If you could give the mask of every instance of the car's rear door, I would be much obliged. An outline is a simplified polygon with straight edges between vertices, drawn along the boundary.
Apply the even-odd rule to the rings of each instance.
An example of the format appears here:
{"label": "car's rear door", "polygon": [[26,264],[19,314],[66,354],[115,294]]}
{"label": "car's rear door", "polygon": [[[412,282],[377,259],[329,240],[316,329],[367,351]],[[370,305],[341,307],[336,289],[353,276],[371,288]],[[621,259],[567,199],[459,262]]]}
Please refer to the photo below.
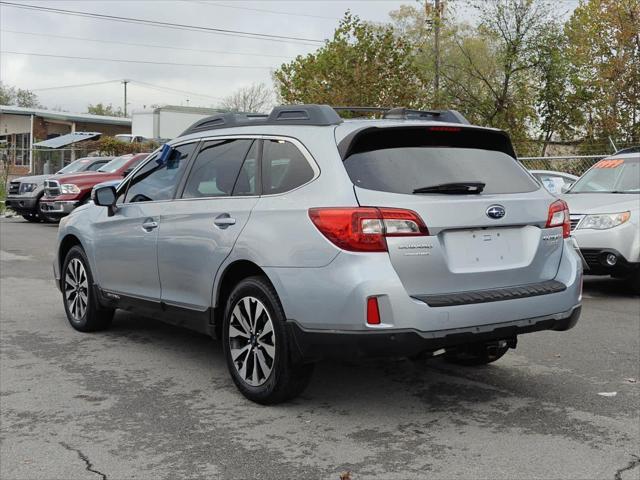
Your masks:
{"label": "car's rear door", "polygon": [[219,267],[229,254],[258,199],[260,185],[258,163],[260,140],[246,137],[238,138],[223,138],[203,141],[192,164],[180,198],[175,201],[162,213],[158,242],[158,263],[163,303],[171,307],[177,307],[195,312],[207,312],[211,304],[214,279]]}
{"label": "car's rear door", "polygon": [[[532,179],[510,154],[497,132],[453,127],[419,127],[410,129],[379,129],[361,137],[351,148],[352,154],[346,156],[344,164],[355,186],[355,192],[360,205],[403,208],[418,212],[429,230],[429,237],[387,237],[390,260],[409,294],[444,293],[481,290],[537,283],[555,278],[562,253],[562,228],[545,229],[550,204],[555,200]],[[417,189],[439,184],[479,182],[485,184],[482,193],[413,193]]]}
{"label": "car's rear door", "polygon": [[107,209],[102,209],[98,217],[92,224],[94,229],[95,255],[98,285],[103,289],[113,293],[155,302],[160,301],[160,283],[158,274],[157,251],[157,239],[160,226],[161,216],[173,199],[179,182],[186,168],[191,153],[195,150],[196,144],[192,142],[174,147],[170,155],[163,159],[160,154],[155,155],[136,172],[121,193],[114,216],[107,215]]}

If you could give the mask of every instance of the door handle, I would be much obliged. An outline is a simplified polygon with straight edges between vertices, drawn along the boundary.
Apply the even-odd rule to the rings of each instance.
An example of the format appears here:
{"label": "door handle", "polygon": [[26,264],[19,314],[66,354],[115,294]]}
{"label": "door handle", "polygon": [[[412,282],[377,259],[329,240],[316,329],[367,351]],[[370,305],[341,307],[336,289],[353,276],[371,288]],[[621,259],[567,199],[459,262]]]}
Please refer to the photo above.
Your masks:
{"label": "door handle", "polygon": [[229,227],[230,226],[235,225],[236,221],[234,217],[233,219],[229,214],[225,213],[218,216],[214,219],[214,224],[219,228],[224,229]]}
{"label": "door handle", "polygon": [[142,228],[146,231],[149,232],[158,227],[158,223],[154,221],[151,221],[147,220],[142,224]]}

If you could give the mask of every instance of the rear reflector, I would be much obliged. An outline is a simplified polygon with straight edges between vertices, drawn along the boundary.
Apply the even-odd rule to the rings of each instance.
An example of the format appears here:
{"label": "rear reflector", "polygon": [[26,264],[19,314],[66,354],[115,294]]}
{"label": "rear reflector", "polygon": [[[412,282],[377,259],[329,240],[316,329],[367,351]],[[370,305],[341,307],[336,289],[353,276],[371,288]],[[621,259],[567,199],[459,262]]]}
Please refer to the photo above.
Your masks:
{"label": "rear reflector", "polygon": [[369,297],[367,300],[367,324],[374,325],[378,325],[381,323],[378,302],[376,297]]}
{"label": "rear reflector", "polygon": [[386,237],[411,236],[424,236],[429,234],[427,228],[417,213],[410,210],[390,208],[364,207],[339,207],[335,208],[315,208],[309,209],[309,217],[321,233],[329,240],[337,246],[345,250],[359,252],[383,252],[387,251]]}
{"label": "rear reflector", "polygon": [[546,225],[546,228],[563,226],[563,238],[569,238],[571,229],[569,210],[567,203],[562,200],[557,200],[550,205],[548,213],[548,217]]}

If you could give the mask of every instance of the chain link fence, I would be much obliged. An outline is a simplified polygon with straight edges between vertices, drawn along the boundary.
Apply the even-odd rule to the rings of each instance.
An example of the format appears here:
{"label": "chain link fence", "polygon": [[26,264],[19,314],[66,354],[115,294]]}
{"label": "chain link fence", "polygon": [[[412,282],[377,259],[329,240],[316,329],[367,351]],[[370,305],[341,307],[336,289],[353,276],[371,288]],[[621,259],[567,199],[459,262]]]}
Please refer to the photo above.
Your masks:
{"label": "chain link fence", "polygon": [[535,157],[521,157],[518,159],[528,170],[548,170],[564,172],[579,176],[600,160],[611,154],[603,154],[601,155],[563,156]]}

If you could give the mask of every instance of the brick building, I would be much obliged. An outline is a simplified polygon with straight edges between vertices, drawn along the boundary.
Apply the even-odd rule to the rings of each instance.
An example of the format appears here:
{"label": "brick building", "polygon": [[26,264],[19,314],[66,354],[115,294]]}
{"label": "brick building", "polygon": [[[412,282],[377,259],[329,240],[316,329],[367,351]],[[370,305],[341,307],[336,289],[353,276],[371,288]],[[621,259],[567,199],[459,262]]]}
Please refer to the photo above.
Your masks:
{"label": "brick building", "polygon": [[[131,133],[131,120],[127,118],[71,113],[11,106],[0,106],[0,156],[9,160],[11,174],[39,173],[35,160],[33,145],[38,142],[77,131],[99,132],[110,137],[117,134]],[[73,149],[63,149],[58,151],[59,155],[58,161],[63,164],[71,160],[74,154]]]}

